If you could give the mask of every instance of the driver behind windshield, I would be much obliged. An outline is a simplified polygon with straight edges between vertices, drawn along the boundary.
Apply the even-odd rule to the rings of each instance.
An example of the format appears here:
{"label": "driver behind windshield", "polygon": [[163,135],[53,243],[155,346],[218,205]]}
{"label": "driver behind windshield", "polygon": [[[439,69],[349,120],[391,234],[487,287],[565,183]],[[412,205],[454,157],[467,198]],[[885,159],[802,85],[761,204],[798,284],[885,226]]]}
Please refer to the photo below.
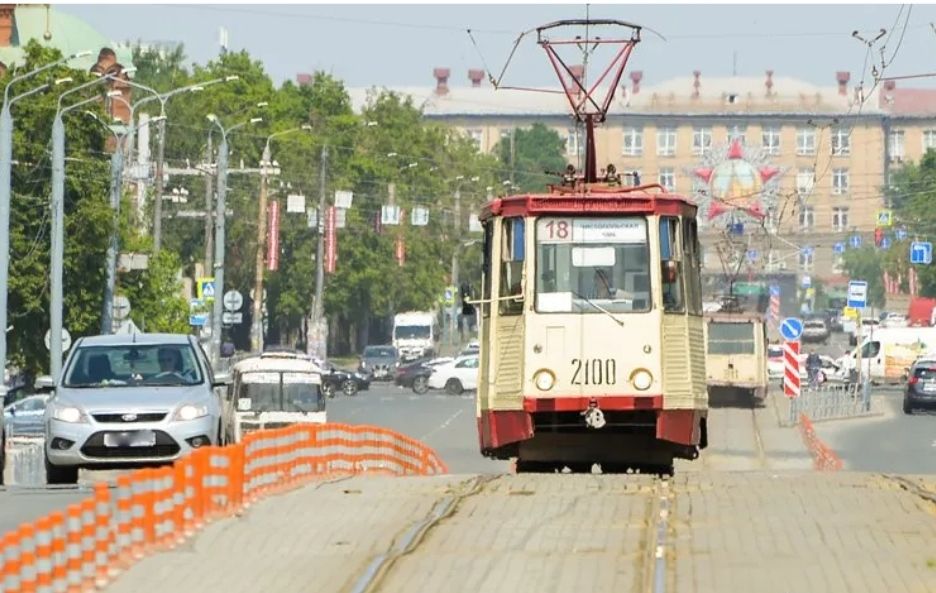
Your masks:
{"label": "driver behind windshield", "polygon": [[158,353],[158,360],[160,371],[154,378],[166,377],[173,374],[178,375],[182,375],[182,355],[177,349],[171,348],[159,348]]}

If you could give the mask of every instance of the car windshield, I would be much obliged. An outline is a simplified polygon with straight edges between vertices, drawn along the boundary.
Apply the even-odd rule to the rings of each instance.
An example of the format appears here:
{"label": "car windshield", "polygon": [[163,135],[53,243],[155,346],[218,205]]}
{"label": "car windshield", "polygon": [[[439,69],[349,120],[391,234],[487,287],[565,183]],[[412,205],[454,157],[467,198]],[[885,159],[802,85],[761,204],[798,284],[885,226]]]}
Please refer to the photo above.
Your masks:
{"label": "car windshield", "polygon": [[776,346],[768,346],[768,357],[774,358],[783,356],[783,351],[782,347]]}
{"label": "car windshield", "polygon": [[315,376],[309,373],[293,372],[257,372],[246,373],[242,376],[238,393],[238,407],[239,411],[262,412],[317,412],[325,409],[325,402],[318,383],[313,383]]}
{"label": "car windshield", "polygon": [[394,330],[394,339],[402,340],[421,339],[429,339],[431,332],[429,325],[406,325],[404,326],[397,326]]}
{"label": "car windshield", "polygon": [[81,347],[74,355],[68,369],[64,387],[100,387],[123,386],[169,386],[202,384],[203,380],[202,372],[192,345],[185,343],[171,344],[129,344]]}
{"label": "car windshield", "polygon": [[370,346],[364,349],[363,356],[373,358],[396,358],[396,351],[393,347],[385,346]]}
{"label": "car windshield", "polygon": [[649,253],[646,218],[633,216],[612,218],[540,218],[536,225],[536,311],[546,313],[600,313],[604,311],[614,313],[648,311],[651,303]]}

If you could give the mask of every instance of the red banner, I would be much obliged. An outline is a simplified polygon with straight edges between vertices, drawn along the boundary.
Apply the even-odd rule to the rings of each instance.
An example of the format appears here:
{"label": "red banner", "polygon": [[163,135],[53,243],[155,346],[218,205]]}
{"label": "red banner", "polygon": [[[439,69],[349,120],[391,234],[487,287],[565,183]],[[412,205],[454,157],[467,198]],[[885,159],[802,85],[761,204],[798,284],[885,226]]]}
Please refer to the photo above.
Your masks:
{"label": "red banner", "polygon": [[333,206],[328,209],[326,217],[325,234],[326,253],[325,262],[325,271],[328,273],[334,273],[336,269],[337,255],[337,242],[336,223],[337,217],[336,208]]}
{"label": "red banner", "polygon": [[268,225],[267,248],[267,270],[274,271],[278,270],[279,256],[279,237],[280,225],[279,206],[277,201],[272,201],[268,207]]}
{"label": "red banner", "polygon": [[398,236],[396,243],[396,258],[400,267],[404,266],[405,260],[405,244],[403,236]]}

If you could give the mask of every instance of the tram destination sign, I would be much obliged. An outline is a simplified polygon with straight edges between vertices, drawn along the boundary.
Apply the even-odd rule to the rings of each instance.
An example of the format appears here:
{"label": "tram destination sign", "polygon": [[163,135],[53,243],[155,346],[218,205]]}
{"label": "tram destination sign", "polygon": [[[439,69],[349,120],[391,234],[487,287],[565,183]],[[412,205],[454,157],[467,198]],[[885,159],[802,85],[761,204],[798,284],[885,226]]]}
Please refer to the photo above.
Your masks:
{"label": "tram destination sign", "polygon": [[647,242],[647,229],[646,220],[641,218],[573,218],[549,217],[538,219],[537,224],[537,242],[542,243],[612,243],[639,244]]}

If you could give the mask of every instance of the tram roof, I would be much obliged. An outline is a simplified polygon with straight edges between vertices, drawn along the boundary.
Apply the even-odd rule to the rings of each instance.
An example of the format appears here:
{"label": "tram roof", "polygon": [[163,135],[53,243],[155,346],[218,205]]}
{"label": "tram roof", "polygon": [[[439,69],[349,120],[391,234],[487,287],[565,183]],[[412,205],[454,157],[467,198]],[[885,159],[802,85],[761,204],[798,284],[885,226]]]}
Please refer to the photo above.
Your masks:
{"label": "tram roof", "polygon": [[551,193],[506,196],[492,200],[483,207],[479,217],[481,221],[496,216],[516,216],[562,214],[594,215],[611,214],[658,214],[688,216],[695,216],[697,206],[685,196],[667,192],[657,185],[642,186],[631,188],[612,188],[602,185],[586,186],[580,189],[557,188]]}

